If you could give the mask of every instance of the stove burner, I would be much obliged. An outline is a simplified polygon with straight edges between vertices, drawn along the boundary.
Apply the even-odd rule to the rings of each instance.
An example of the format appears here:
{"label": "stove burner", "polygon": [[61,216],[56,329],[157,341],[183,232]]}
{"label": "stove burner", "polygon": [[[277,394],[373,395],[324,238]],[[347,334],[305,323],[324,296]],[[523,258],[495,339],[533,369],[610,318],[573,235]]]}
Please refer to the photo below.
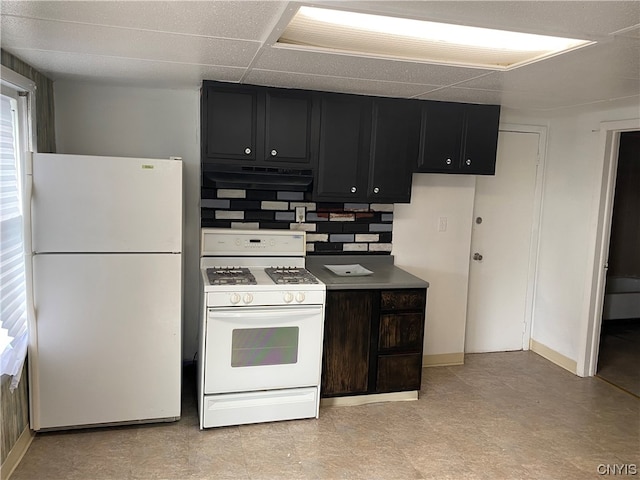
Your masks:
{"label": "stove burner", "polygon": [[237,284],[254,285],[257,283],[255,278],[248,268],[240,267],[214,267],[206,270],[209,281],[211,285],[233,285]]}
{"label": "stove burner", "polygon": [[289,267],[270,267],[265,269],[265,271],[270,278],[277,284],[316,284],[320,282],[307,270],[303,268]]}

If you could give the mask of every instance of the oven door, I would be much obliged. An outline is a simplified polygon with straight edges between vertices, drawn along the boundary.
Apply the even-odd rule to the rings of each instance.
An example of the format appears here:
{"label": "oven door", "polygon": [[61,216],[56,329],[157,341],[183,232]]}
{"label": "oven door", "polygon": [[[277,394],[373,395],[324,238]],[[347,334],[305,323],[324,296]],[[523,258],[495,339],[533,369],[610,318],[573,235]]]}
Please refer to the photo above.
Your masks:
{"label": "oven door", "polygon": [[205,369],[204,394],[240,392],[320,385],[320,380],[324,313],[322,305],[304,306],[216,308],[208,308],[205,341]]}

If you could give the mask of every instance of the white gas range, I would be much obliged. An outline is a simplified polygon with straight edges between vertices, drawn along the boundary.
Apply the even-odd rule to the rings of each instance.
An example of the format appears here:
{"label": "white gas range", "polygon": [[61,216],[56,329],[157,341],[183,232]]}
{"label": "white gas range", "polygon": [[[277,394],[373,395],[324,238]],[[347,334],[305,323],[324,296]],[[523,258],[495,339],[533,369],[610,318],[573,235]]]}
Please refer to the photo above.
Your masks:
{"label": "white gas range", "polygon": [[321,365],[325,296],[325,285],[305,269],[305,233],[286,230],[202,229],[201,250],[202,318],[200,328],[199,395],[200,428],[316,417],[319,411]]}

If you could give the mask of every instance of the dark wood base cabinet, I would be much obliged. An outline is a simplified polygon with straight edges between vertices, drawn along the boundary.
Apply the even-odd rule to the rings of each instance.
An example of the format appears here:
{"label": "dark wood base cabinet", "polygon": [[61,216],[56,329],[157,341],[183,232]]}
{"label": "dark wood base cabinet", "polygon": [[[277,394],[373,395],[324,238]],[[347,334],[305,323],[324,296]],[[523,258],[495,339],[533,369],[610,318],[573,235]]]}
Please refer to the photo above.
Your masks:
{"label": "dark wood base cabinet", "polygon": [[328,397],[420,390],[421,384],[423,343],[426,300],[426,289],[392,289],[388,290],[357,290],[327,291],[325,320],[321,396]]}

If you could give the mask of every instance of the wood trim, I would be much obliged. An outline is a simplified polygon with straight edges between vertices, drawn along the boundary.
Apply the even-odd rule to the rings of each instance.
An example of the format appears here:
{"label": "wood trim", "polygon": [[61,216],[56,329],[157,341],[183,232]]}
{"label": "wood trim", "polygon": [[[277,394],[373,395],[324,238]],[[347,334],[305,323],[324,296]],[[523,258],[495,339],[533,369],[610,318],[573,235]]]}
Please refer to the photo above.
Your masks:
{"label": "wood trim", "polygon": [[320,402],[320,407],[339,406],[355,406],[390,401],[412,401],[418,399],[418,391],[405,391],[403,392],[397,392],[363,395],[358,395],[342,397],[338,397],[322,398]]}
{"label": "wood trim", "polygon": [[16,469],[35,437],[35,432],[26,427],[12,448],[4,462],[0,467],[0,480],[8,480],[12,473]]}
{"label": "wood trim", "polygon": [[531,338],[530,343],[530,349],[534,352],[555,364],[565,369],[574,374],[577,374],[577,362],[542,344]]}
{"label": "wood trim", "polygon": [[435,354],[427,355],[423,355],[422,367],[426,367],[445,366],[460,365],[464,365],[464,352],[457,352],[459,353]]}

